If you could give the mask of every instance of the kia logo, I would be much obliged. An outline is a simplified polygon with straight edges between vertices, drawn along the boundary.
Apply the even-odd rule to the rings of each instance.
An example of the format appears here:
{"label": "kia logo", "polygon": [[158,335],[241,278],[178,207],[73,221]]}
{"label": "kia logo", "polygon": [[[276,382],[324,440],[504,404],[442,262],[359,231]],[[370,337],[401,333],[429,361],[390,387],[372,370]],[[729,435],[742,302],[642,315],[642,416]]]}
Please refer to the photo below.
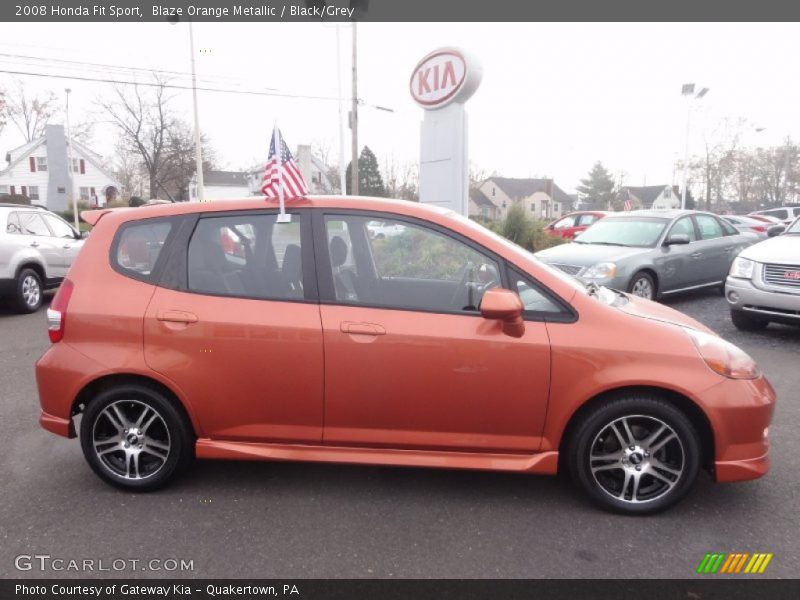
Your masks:
{"label": "kia logo", "polygon": [[467,74],[467,67],[466,62],[462,54],[454,50],[440,50],[428,55],[415,67],[410,80],[410,91],[413,98],[416,102],[425,108],[433,108],[445,105],[454,98],[463,85]]}

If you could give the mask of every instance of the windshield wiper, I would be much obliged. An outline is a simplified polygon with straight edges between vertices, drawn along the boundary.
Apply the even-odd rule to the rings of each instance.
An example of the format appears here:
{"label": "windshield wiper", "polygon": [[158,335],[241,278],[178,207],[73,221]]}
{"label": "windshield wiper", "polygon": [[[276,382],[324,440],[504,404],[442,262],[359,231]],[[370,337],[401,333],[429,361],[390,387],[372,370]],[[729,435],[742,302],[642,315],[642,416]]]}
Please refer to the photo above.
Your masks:
{"label": "windshield wiper", "polygon": [[600,245],[614,246],[629,247],[629,245],[620,243],[610,242],[585,242],[583,243],[588,243]]}

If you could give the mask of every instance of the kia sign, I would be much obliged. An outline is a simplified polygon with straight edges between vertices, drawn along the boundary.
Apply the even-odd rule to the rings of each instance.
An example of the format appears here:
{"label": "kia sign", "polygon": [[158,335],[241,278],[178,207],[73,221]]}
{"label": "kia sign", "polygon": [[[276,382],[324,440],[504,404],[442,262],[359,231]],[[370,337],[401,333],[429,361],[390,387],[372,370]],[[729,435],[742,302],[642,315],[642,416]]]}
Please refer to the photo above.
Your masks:
{"label": "kia sign", "polygon": [[452,102],[463,103],[472,95],[479,85],[481,77],[481,70],[477,62],[472,60],[461,50],[454,48],[443,48],[434,51],[423,58],[414,69],[409,83],[411,96],[418,105],[428,110],[438,109],[447,105]]}

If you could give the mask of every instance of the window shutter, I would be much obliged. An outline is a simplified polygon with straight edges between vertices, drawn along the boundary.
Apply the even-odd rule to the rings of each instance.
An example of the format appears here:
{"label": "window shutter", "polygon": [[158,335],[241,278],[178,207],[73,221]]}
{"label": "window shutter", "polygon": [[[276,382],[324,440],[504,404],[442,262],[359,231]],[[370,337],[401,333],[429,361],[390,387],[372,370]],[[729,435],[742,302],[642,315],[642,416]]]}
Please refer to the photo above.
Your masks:
{"label": "window shutter", "polygon": [[27,190],[26,186],[21,186],[21,192],[22,196],[27,196]]}
{"label": "window shutter", "polygon": [[85,174],[85,163],[84,159],[81,158],[79,162],[80,168],[80,174]]}
{"label": "window shutter", "polygon": [[96,195],[95,189],[94,187],[90,187],[90,196],[92,196],[92,197]]}
{"label": "window shutter", "polygon": [[30,171],[32,172],[36,172],[36,161],[35,159],[32,155],[30,158],[29,156]]}

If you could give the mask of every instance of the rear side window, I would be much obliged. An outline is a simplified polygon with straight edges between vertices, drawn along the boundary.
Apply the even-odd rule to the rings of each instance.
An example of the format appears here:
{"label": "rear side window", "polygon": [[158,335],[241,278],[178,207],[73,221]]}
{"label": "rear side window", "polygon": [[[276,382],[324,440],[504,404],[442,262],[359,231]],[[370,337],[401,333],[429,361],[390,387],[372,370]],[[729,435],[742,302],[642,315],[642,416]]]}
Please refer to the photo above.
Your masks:
{"label": "rear side window", "polygon": [[126,275],[151,282],[154,268],[172,228],[172,222],[163,220],[148,220],[125,226],[120,233],[112,254],[112,260],[117,270]]}
{"label": "rear side window", "polygon": [[6,228],[6,232],[9,233],[17,234],[21,233],[21,228],[18,213],[16,212],[11,212],[8,217]]}

